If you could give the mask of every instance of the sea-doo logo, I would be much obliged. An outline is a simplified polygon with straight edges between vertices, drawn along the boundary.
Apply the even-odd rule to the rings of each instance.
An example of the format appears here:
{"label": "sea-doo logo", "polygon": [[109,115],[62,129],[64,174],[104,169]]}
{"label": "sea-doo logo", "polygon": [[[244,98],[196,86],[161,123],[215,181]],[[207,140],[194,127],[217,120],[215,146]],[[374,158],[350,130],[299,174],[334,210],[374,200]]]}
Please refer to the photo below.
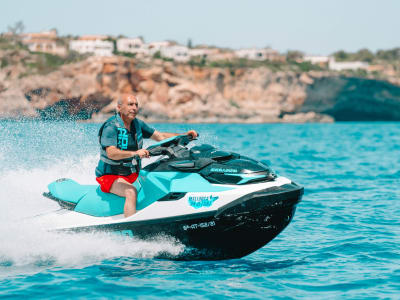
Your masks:
{"label": "sea-doo logo", "polygon": [[127,130],[124,128],[118,128],[117,147],[122,150],[126,150],[128,146],[128,137]]}
{"label": "sea-doo logo", "polygon": [[237,169],[221,168],[211,168],[210,170],[211,172],[220,173],[237,173],[238,171]]}
{"label": "sea-doo logo", "polygon": [[203,207],[210,207],[213,203],[214,201],[218,200],[219,196],[215,196],[209,195],[211,196],[189,196],[188,201],[190,205],[196,209]]}

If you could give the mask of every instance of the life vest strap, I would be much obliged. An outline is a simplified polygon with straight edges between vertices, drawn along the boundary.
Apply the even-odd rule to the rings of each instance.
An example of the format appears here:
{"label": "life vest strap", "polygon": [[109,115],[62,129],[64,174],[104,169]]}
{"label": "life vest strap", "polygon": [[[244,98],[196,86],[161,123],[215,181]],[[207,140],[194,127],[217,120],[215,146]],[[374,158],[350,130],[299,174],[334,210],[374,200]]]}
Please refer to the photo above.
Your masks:
{"label": "life vest strap", "polygon": [[101,160],[106,163],[110,165],[117,166],[121,166],[130,167],[138,165],[138,163],[137,158],[134,157],[131,162],[118,162],[110,159],[103,156],[100,156],[100,160]]}

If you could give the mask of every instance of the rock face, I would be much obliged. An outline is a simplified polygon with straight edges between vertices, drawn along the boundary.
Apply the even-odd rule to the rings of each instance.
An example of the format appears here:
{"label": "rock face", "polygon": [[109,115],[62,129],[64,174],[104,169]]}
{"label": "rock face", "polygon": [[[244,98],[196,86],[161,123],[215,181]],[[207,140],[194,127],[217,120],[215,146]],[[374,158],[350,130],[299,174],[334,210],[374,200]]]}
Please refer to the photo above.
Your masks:
{"label": "rock face", "polygon": [[26,99],[24,93],[17,86],[9,88],[0,94],[0,118],[8,118],[31,117],[37,117],[37,113],[33,107],[29,103]]}
{"label": "rock face", "polygon": [[[160,122],[239,122],[246,123],[269,122],[331,122],[335,119],[340,120],[351,120],[353,113],[358,112],[360,118],[362,109],[371,111],[385,119],[399,120],[400,97],[399,88],[388,83],[351,78],[332,77],[326,74],[314,73],[273,72],[266,68],[253,68],[232,70],[224,68],[202,68],[156,60],[146,65],[143,61],[118,56],[107,58],[99,58],[91,57],[79,63],[66,65],[47,75],[38,75],[19,78],[14,74],[12,78],[4,70],[0,69],[0,104],[0,117],[39,117],[45,119],[54,119],[71,118],[97,121],[101,121],[114,112],[120,93],[134,92],[138,95],[141,111],[141,117],[148,121]],[[364,117],[373,115],[364,111]],[[362,104],[368,101],[368,106]],[[358,111],[354,108],[358,104]]]}
{"label": "rock face", "polygon": [[330,115],[338,121],[365,121],[370,120],[377,121],[381,120],[396,121],[400,121],[400,87],[384,81],[356,78],[332,77],[325,77],[323,78],[315,79],[313,84],[309,85],[306,90],[307,97],[300,111],[304,112],[311,111]]}

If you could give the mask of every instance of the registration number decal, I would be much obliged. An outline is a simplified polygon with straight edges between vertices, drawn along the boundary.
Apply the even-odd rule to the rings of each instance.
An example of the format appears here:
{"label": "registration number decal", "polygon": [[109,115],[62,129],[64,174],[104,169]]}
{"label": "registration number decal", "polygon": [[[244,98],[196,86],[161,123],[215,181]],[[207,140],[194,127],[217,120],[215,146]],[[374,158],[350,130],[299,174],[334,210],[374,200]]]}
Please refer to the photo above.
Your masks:
{"label": "registration number decal", "polygon": [[196,223],[188,225],[183,225],[183,230],[187,231],[188,230],[195,230],[201,228],[206,228],[216,226],[215,221],[210,221],[208,222]]}

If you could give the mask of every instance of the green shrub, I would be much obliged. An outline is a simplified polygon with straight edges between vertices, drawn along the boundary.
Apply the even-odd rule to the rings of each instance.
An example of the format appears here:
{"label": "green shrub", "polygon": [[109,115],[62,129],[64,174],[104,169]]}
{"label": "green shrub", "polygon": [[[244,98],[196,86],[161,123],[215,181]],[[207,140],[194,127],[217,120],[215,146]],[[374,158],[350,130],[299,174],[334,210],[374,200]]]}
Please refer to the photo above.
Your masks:
{"label": "green shrub", "polygon": [[7,57],[2,57],[0,65],[0,68],[3,68],[9,65],[9,63],[7,59],[5,58]]}
{"label": "green shrub", "polygon": [[121,52],[117,51],[116,50],[115,55],[117,55],[131,58],[135,58],[136,57],[136,53],[125,52]]}
{"label": "green shrub", "polygon": [[161,53],[162,52],[158,51],[154,53],[153,58],[156,59],[161,59],[162,57],[161,58]]}
{"label": "green shrub", "polygon": [[193,66],[204,67],[206,65],[206,61],[207,62],[205,57],[192,57],[188,62],[189,65],[193,67]]}
{"label": "green shrub", "polygon": [[317,64],[311,64],[313,63],[306,61],[308,62],[295,63],[299,69],[299,71],[303,72],[307,72],[313,70],[322,70],[321,66]]}
{"label": "green shrub", "polygon": [[232,99],[229,100],[230,105],[236,108],[240,108],[240,106],[237,102]]}

